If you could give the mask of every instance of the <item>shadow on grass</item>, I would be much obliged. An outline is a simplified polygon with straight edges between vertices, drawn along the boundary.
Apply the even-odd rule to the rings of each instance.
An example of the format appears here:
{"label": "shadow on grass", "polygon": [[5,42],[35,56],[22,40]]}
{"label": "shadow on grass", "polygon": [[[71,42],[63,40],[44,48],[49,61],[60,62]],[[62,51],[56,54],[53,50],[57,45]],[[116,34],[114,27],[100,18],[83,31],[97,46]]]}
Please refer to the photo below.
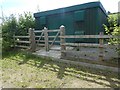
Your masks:
{"label": "shadow on grass", "polygon": [[[117,83],[118,84],[120,83],[119,78],[117,73],[114,73],[106,70],[106,71],[99,70],[97,69],[93,69],[86,67],[78,66],[65,63],[62,63],[53,61],[49,58],[44,58],[38,57],[29,53],[30,52],[17,51],[13,52],[14,51],[9,52],[8,53],[5,57],[12,57],[19,56],[20,58],[20,60],[13,58],[14,61],[15,59],[18,63],[19,61],[18,65],[27,64],[34,66],[38,68],[46,69],[50,70],[54,72],[57,72],[57,78],[61,79],[64,78],[65,75],[69,75],[75,77],[79,79],[81,79],[91,82],[110,87],[118,88],[118,87]],[[108,82],[110,83],[106,83],[106,81]]]}
{"label": "shadow on grass", "polygon": [[18,52],[19,54],[19,50],[18,49],[10,48],[10,49],[6,51],[2,51],[2,59],[7,58],[8,58],[17,54]]}

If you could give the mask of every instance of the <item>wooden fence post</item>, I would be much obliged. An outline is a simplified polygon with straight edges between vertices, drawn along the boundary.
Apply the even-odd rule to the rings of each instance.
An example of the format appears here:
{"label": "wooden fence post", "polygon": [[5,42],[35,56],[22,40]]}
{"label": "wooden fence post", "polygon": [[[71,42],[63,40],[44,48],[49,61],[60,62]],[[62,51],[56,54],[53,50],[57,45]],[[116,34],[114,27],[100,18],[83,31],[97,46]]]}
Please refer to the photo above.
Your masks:
{"label": "wooden fence post", "polygon": [[44,34],[45,46],[46,51],[49,51],[49,47],[48,38],[48,34],[47,29],[48,28],[44,27]]}
{"label": "wooden fence post", "polygon": [[[103,49],[104,40],[105,39],[101,38],[99,40],[100,47],[99,45],[99,60],[102,61],[103,61],[104,57],[103,53],[104,55],[104,47]],[[99,35],[102,36],[105,34],[102,32],[100,32]]]}
{"label": "wooden fence post", "polygon": [[61,58],[64,58],[65,56],[65,52],[62,52],[66,50],[65,42],[65,38],[61,38],[65,36],[65,28],[62,24],[60,27],[60,36],[63,36],[61,37],[60,38],[61,51]]}
{"label": "wooden fence post", "polygon": [[30,46],[30,51],[33,52],[36,50],[36,45],[35,36],[34,29],[30,28],[29,29],[29,34],[30,38],[29,36]]}

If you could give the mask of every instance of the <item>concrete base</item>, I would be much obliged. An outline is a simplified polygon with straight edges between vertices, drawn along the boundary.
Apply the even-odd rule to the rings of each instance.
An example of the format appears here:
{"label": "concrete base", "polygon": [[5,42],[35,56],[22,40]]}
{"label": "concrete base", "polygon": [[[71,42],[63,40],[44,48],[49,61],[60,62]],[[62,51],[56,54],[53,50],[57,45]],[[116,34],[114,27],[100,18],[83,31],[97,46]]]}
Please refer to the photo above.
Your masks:
{"label": "concrete base", "polygon": [[[74,50],[70,51],[71,50],[66,51],[66,58],[75,58],[73,57],[82,59],[95,60],[99,60],[99,55],[100,49],[98,48],[94,48],[90,47],[92,48],[88,47],[81,47],[80,46],[79,51]],[[104,49],[103,57],[104,55],[103,59],[106,60],[108,60],[116,58],[120,57],[119,56],[118,54],[115,50],[115,48],[110,48],[108,47]]]}
{"label": "concrete base", "polygon": [[[47,56],[60,59],[61,55],[61,50],[60,52],[61,48],[60,46],[53,46],[49,51],[45,51],[45,48],[42,48],[34,53],[33,54],[45,56]],[[72,47],[66,47],[67,50],[72,50],[74,48]]]}
{"label": "concrete base", "polygon": [[[70,59],[68,58],[78,58],[83,59],[94,60],[98,60],[99,58],[99,50],[101,49],[97,48],[94,48],[90,47],[92,48],[88,47],[80,47],[79,50],[77,48],[73,47],[66,47],[66,53],[65,51],[66,57],[66,58]],[[46,48],[42,48],[34,53],[34,54],[39,55],[47,56],[56,58],[60,58],[61,56],[61,50],[60,52],[61,47],[59,46],[53,46],[50,50],[46,52],[45,49]],[[108,60],[116,58],[117,58],[120,56],[116,53],[115,48],[116,47],[112,48],[107,47],[107,48],[104,49],[104,60]]]}
{"label": "concrete base", "polygon": [[47,52],[46,53],[45,49],[40,49],[42,50],[37,51],[34,53],[33,54],[37,55],[46,56],[54,58],[56,58],[60,59],[61,53],[60,51],[50,50]]}

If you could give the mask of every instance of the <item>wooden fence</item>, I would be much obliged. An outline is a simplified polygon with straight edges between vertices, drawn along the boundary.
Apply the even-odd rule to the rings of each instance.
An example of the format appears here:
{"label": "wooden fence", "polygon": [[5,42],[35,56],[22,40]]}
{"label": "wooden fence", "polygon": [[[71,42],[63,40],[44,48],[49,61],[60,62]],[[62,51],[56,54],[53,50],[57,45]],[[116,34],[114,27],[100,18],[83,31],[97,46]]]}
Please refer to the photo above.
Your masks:
{"label": "wooden fence", "polygon": [[[105,47],[109,47],[111,45],[105,44],[104,43],[104,39],[116,38],[120,38],[120,36],[105,35],[104,36],[103,32],[100,32],[99,35],[65,35],[65,30],[64,26],[61,30],[61,34],[62,33],[60,37],[61,40],[60,44],[61,42],[60,46],[61,44],[61,57],[64,58],[66,54],[66,46],[78,46],[76,47],[80,46],[79,47],[85,46],[90,47],[98,47],[99,49],[99,60],[103,60],[104,56],[104,49]],[[78,38],[95,38],[99,39],[99,43],[98,44],[84,43],[78,43],[80,44],[76,43],[67,43],[66,44],[65,39],[69,39],[70,38],[75,38],[73,39]]]}
{"label": "wooden fence", "polygon": [[[13,36],[14,38],[15,43],[16,43],[18,44],[14,46],[17,47],[24,48],[28,49],[33,52],[36,51],[37,46],[38,47],[45,47],[46,51],[49,51],[51,47],[52,47],[55,42],[60,43],[60,41],[55,39],[59,38],[60,33],[60,29],[52,30],[47,30],[47,28],[45,28],[42,30],[35,30],[30,28],[29,31],[28,35],[26,36]],[[57,34],[53,36],[49,36],[48,34],[53,32]],[[54,40],[49,40],[49,39],[53,39]],[[38,34],[40,35],[35,35]]]}
{"label": "wooden fence", "polygon": [[[103,57],[104,50],[103,52],[103,50],[104,48],[109,46],[108,44],[104,44],[104,39],[115,38],[120,38],[120,36],[104,35],[103,32],[100,32],[99,35],[65,35],[65,28],[62,24],[62,26],[60,26],[60,29],[54,30],[47,30],[47,28],[45,28],[42,30],[35,30],[30,28],[29,31],[29,35],[27,36],[14,36],[15,40],[15,42],[20,43],[30,44],[27,46],[25,46],[17,45],[17,47],[27,48],[31,50],[29,51],[35,51],[37,46],[37,45],[44,46],[47,52],[48,51],[49,51],[52,46],[54,42],[59,42],[61,47],[61,57],[63,58],[65,57],[66,47],[67,46],[76,46],[83,47],[81,46],[92,47],[98,47],[99,49],[99,60],[103,60],[104,55]],[[98,44],[94,43],[96,44],[86,43],[79,43],[79,46],[78,43],[66,43],[66,40],[64,40],[69,38],[75,38],[73,39],[78,38],[95,38],[99,39],[99,43]],[[57,32],[55,36],[50,36],[47,34],[51,32]],[[28,38],[28,41],[18,40],[15,39],[20,38],[20,39],[24,38]],[[40,35],[36,36],[35,33],[41,33]],[[57,36],[59,39],[60,37],[60,41],[56,41]],[[50,39],[49,41],[49,38],[53,38],[52,42]],[[44,42],[44,44],[40,44],[39,42]],[[41,40],[42,36],[45,39]],[[38,38],[37,40],[34,38]],[[51,42],[51,44],[48,43]]]}

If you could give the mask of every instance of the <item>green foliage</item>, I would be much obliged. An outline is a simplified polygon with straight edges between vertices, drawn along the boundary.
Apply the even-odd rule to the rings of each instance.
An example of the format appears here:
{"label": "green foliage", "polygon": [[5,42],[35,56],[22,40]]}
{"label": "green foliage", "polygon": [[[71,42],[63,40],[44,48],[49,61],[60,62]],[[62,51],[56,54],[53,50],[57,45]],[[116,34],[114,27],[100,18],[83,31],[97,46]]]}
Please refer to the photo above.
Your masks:
{"label": "green foliage", "polygon": [[28,13],[24,13],[24,15],[19,15],[18,24],[18,29],[17,27],[18,31],[17,29],[16,34],[21,35],[27,35],[28,29],[30,28],[34,28],[35,23],[34,19],[29,11]]}
{"label": "green foliage", "polygon": [[[104,25],[106,33],[106,34],[111,35],[118,35],[119,37],[120,33],[120,18],[119,20],[120,14],[111,14],[113,15],[109,15],[108,20],[108,25]],[[120,38],[112,38],[114,39],[110,39],[109,42],[111,44],[118,44],[119,46],[120,42]],[[120,51],[120,50],[119,49],[119,51]]]}
{"label": "green foliage", "polygon": [[17,27],[17,21],[15,17],[13,16],[15,15],[11,15],[10,17],[5,19],[5,21],[2,25],[2,42],[3,40],[2,45],[2,49],[5,50],[9,49],[13,44],[13,37],[12,37],[15,32],[15,31]]}
{"label": "green foliage", "polygon": [[108,25],[104,25],[106,33],[109,35],[111,34],[112,35],[120,35],[120,34],[118,34],[120,31],[119,29],[120,25],[119,21],[120,23],[120,21],[118,17],[120,16],[120,14],[111,14],[113,15],[109,15],[108,20]]}
{"label": "green foliage", "polygon": [[27,35],[28,29],[29,28],[34,28],[35,23],[34,25],[34,19],[31,14],[30,12],[26,13],[22,14],[24,15],[19,15],[18,20],[14,15],[10,15],[10,17],[5,19],[4,23],[2,23],[1,27],[2,25],[2,41],[3,39],[2,47],[3,51],[6,50],[10,49],[13,45],[14,44],[13,37],[14,33],[16,35]]}

